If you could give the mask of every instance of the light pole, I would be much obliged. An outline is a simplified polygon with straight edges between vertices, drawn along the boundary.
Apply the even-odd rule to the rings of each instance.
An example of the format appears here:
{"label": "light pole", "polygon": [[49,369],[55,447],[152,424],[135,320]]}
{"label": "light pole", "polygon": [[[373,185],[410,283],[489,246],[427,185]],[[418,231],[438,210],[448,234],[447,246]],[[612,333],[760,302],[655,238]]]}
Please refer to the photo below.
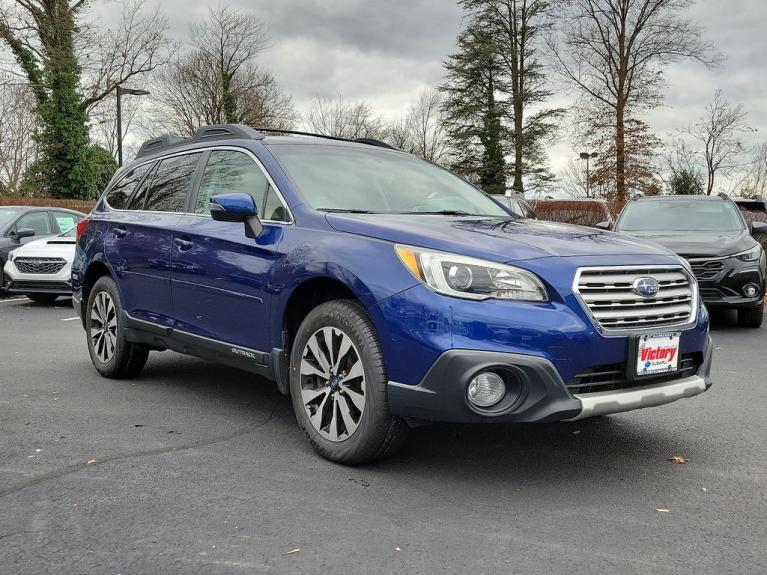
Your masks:
{"label": "light pole", "polygon": [[118,166],[122,166],[123,162],[122,145],[123,140],[122,125],[122,120],[121,101],[122,95],[135,95],[139,96],[146,95],[150,95],[149,91],[124,88],[119,84],[116,89],[117,97],[117,137],[118,159]]}
{"label": "light pole", "polygon": [[591,197],[590,172],[590,159],[598,157],[598,153],[594,152],[591,153],[581,152],[579,158],[586,161],[586,185],[587,197]]}

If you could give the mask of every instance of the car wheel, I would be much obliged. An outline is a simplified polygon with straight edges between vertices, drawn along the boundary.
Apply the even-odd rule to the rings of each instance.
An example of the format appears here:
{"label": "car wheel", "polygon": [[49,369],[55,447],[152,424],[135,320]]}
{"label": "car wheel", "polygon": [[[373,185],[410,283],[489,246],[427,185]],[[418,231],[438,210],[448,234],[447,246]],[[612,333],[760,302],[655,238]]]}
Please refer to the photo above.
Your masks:
{"label": "car wheel", "polygon": [[59,296],[56,294],[34,293],[28,293],[24,295],[34,302],[40,304],[47,305],[51,305],[55,303]]}
{"label": "car wheel", "polygon": [[740,309],[737,311],[738,319],[738,325],[744,327],[758,328],[762,325],[764,314],[764,303],[762,302],[758,307],[752,308]]}
{"label": "car wheel", "polygon": [[325,458],[344,464],[358,464],[381,458],[391,454],[401,446],[407,434],[408,426],[404,421],[388,412],[387,379],[382,351],[373,324],[362,306],[352,300],[339,300],[321,304],[306,317],[298,330],[291,353],[290,385],[293,406],[298,422],[316,451]]}
{"label": "car wheel", "polygon": [[109,276],[100,277],[91,290],[86,309],[85,325],[89,352],[94,366],[104,377],[117,379],[134,377],[140,373],[146,363],[149,351],[146,347],[129,342],[125,339],[122,328],[122,308],[115,282]]}

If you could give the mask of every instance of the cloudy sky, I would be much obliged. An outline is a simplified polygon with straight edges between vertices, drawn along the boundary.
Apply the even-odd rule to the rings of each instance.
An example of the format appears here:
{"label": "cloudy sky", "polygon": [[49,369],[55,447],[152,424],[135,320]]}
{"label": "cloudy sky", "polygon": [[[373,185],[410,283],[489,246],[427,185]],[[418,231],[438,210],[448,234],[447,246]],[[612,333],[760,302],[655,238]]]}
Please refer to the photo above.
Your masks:
{"label": "cloudy sky", "polygon": [[[461,12],[453,0],[228,0],[228,5],[260,15],[269,30],[272,44],[261,60],[275,75],[285,91],[291,94],[300,110],[316,95],[333,95],[340,92],[348,99],[364,99],[385,115],[399,114],[421,89],[439,84],[443,76],[442,61],[455,47],[455,38],[461,27]],[[704,26],[706,39],[713,41],[728,59],[719,69],[711,71],[698,64],[686,62],[668,67],[665,105],[647,116],[653,127],[661,137],[697,119],[717,88],[721,88],[728,99],[743,104],[752,125],[758,129],[753,141],[767,140],[767,2],[763,0],[697,0],[689,15]],[[180,40],[186,39],[189,23],[205,18],[209,6],[218,6],[218,0],[146,0],[159,5],[169,18],[172,35]],[[553,165],[559,166],[575,153],[563,133],[559,143],[550,150]],[[107,22],[116,16],[115,1],[94,5],[94,10]],[[556,104],[566,106],[570,104],[566,89],[556,85]]]}

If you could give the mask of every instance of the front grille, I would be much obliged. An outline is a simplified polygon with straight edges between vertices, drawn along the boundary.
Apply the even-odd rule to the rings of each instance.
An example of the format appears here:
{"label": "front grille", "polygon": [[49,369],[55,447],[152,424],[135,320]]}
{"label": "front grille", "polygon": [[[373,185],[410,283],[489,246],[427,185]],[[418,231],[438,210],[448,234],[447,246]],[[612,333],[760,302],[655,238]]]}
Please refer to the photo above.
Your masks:
{"label": "front grille", "polygon": [[[695,289],[687,273],[681,268],[635,268],[597,268],[580,270],[575,288],[593,318],[602,328],[613,329],[653,328],[687,323],[691,321],[695,308]],[[652,277],[659,282],[659,291],[655,297],[642,297],[633,291],[634,281],[643,277]]]}
{"label": "front grille", "polygon": [[611,364],[592,367],[576,375],[567,386],[571,393],[579,395],[598,392],[618,390],[646,386],[680,379],[694,375],[698,370],[702,362],[702,355],[698,353],[683,354],[680,358],[679,370],[673,373],[642,377],[632,380],[628,378],[627,367],[626,363]]}
{"label": "front grille", "polygon": [[701,259],[688,259],[694,274],[698,280],[710,280],[716,278],[724,267],[724,262],[720,259],[713,259],[709,260]]}
{"label": "front grille", "polygon": [[21,273],[30,274],[55,274],[62,270],[66,264],[66,260],[59,258],[22,257],[14,258],[14,265]]}

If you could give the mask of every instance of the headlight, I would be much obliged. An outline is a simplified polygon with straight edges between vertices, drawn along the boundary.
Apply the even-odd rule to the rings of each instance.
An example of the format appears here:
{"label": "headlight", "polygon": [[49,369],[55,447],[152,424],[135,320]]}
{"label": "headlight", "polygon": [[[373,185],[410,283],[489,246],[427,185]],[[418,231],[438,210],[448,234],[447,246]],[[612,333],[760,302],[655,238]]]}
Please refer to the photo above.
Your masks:
{"label": "headlight", "polygon": [[735,254],[729,257],[734,257],[742,261],[747,262],[752,262],[757,261],[761,258],[762,248],[758,245],[753,248],[749,250]]}
{"label": "headlight", "polygon": [[547,291],[539,279],[530,272],[511,266],[449,253],[426,250],[407,246],[396,245],[395,249],[403,263],[414,276],[434,291],[451,296],[470,299],[481,300],[493,298],[523,301],[542,302],[549,301]]}

